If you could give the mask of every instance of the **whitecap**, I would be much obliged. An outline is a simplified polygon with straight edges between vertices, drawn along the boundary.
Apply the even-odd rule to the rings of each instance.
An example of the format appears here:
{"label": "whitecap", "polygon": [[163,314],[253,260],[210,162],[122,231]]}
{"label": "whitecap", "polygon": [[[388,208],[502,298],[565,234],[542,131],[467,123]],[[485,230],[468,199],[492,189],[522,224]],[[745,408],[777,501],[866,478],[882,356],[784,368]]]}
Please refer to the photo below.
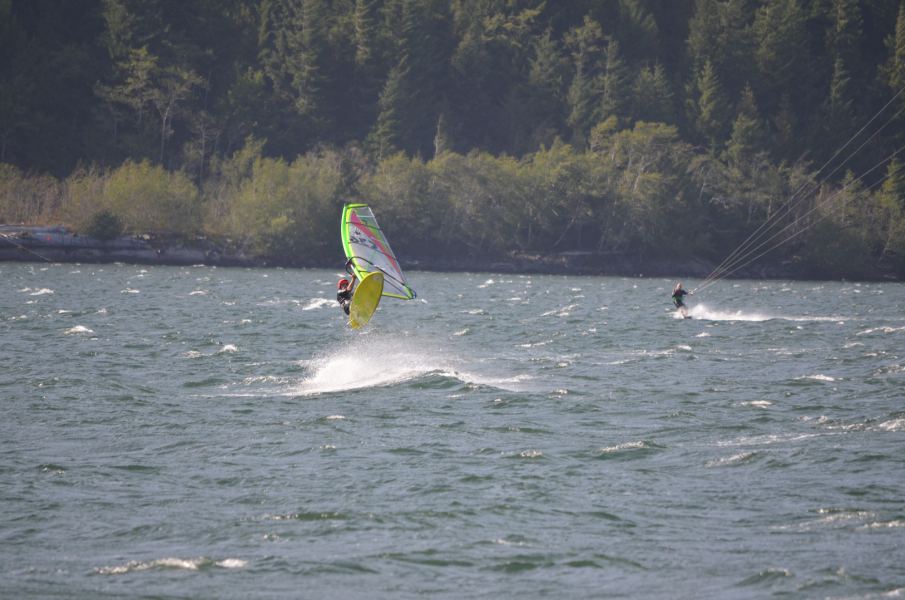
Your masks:
{"label": "whitecap", "polygon": [[542,317],[550,316],[565,317],[571,316],[572,311],[580,305],[577,304],[569,304],[567,306],[555,309],[542,313]]}
{"label": "whitecap", "polygon": [[896,419],[890,420],[880,423],[877,427],[879,429],[885,431],[895,432],[900,431],[905,431],[905,418],[900,418]]}
{"label": "whitecap", "polygon": [[336,420],[346,420],[346,417],[342,415],[329,415],[324,418],[327,420],[331,420],[329,421]]}
{"label": "whitecap", "polygon": [[253,376],[249,376],[243,379],[242,384],[248,385],[258,383],[286,383],[287,381],[286,377],[271,375],[257,375]]}
{"label": "whitecap", "polygon": [[122,289],[120,293],[125,294],[136,294],[140,293],[140,290],[131,288],[127,288],[123,290]]}
{"label": "whitecap", "polygon": [[833,382],[837,380],[831,376],[820,374],[816,374],[814,375],[809,375],[796,378],[798,380],[813,380],[818,381]]}
{"label": "whitecap", "polygon": [[232,569],[245,567],[248,564],[246,560],[235,558],[229,558],[213,563],[217,566],[224,568]]}
{"label": "whitecap", "polygon": [[867,335],[879,332],[882,333],[888,334],[892,333],[905,332],[905,326],[899,327],[894,327],[884,326],[880,327],[870,328],[856,333],[856,335]]}
{"label": "whitecap", "polygon": [[754,452],[741,452],[731,456],[709,461],[704,465],[707,467],[715,467],[736,464],[746,462],[757,454]]}
{"label": "whitecap", "polygon": [[222,348],[218,350],[217,354],[224,353],[233,353],[238,352],[238,347],[233,344],[225,344]]}
{"label": "whitecap", "polygon": [[883,521],[868,523],[862,526],[867,529],[881,529],[898,528],[905,527],[905,520],[894,520],[890,521]]}
{"label": "whitecap", "polygon": [[32,296],[37,296],[54,294],[54,290],[47,288],[43,288],[33,291],[28,295]]}
{"label": "whitecap", "polygon": [[629,450],[636,450],[648,448],[649,446],[645,441],[636,441],[634,442],[627,442],[616,445],[602,448],[598,451],[603,454],[612,453]]}
{"label": "whitecap", "polygon": [[742,406],[750,406],[756,408],[760,408],[762,409],[767,408],[773,405],[772,401],[764,400],[757,400],[753,401],[749,401],[741,403]]}
{"label": "whitecap", "polygon": [[306,305],[302,307],[302,310],[307,311],[313,310],[333,305],[335,302],[327,298],[312,298]]}
{"label": "whitecap", "polygon": [[539,342],[518,344],[518,347],[525,348],[538,347],[547,345],[553,342],[551,338],[550,340],[544,340]]}
{"label": "whitecap", "polygon": [[168,557],[146,561],[130,561],[122,565],[95,568],[95,573],[106,575],[118,575],[155,569],[176,569],[192,571],[198,571],[202,566],[213,565],[218,567],[232,569],[246,567],[247,561],[236,558],[231,558],[215,561],[202,557],[189,559],[174,557]]}
{"label": "whitecap", "polygon": [[191,292],[190,291],[189,296],[207,295],[209,291],[205,290],[195,290]]}
{"label": "whitecap", "polygon": [[824,435],[833,435],[829,433],[811,433],[809,434],[786,434],[782,435],[776,434],[766,434],[758,436],[742,437],[734,440],[720,441],[715,444],[721,447],[736,446],[769,445],[779,443],[796,442]]}
{"label": "whitecap", "polygon": [[519,457],[524,458],[538,458],[543,457],[543,453],[538,450],[532,449],[530,450],[526,450],[519,453]]}
{"label": "whitecap", "polygon": [[81,325],[77,325],[63,332],[68,335],[75,334],[89,334],[94,333],[94,331],[84,326]]}

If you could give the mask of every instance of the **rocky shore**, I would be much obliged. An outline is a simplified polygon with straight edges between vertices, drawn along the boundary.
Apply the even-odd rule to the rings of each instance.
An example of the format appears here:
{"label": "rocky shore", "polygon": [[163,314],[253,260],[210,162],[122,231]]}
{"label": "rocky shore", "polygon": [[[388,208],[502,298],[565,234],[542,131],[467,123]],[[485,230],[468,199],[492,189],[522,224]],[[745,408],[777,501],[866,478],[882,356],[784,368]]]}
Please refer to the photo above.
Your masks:
{"label": "rocky shore", "polygon": [[[196,265],[255,267],[341,268],[342,258],[337,247],[337,260],[281,257],[264,258],[250,256],[228,242],[199,237],[188,240],[165,234],[151,234],[124,236],[111,240],[102,240],[72,232],[62,227],[35,227],[0,225],[0,261],[103,263],[121,262],[126,263],[170,265]],[[514,253],[504,257],[418,258],[403,260],[403,267],[408,270],[445,271],[455,272],[470,271],[514,273],[648,277],[705,278],[717,264],[695,258],[649,257],[621,253],[563,252],[548,254]],[[841,279],[840,275],[792,261],[784,263],[752,266],[732,274],[733,278],[824,280]],[[855,279],[870,281],[896,281],[894,276],[875,269],[866,271]]]}
{"label": "rocky shore", "polygon": [[206,264],[224,266],[266,266],[265,262],[247,256],[240,250],[230,248],[225,244],[201,237],[188,240],[165,234],[149,234],[119,237],[111,240],[103,240],[72,232],[62,227],[28,227],[0,225],[0,261],[31,261],[98,263],[123,262],[128,263],[174,265]]}

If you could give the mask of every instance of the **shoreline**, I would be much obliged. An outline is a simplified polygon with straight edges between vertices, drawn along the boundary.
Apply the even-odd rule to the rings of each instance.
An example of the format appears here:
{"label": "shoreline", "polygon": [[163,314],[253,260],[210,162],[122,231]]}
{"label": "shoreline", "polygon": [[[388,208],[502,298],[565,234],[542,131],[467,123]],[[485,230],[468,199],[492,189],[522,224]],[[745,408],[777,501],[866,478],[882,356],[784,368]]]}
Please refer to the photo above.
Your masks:
{"label": "shoreline", "polygon": [[[193,240],[182,240],[166,235],[149,235],[123,236],[113,240],[105,241],[73,233],[61,227],[35,227],[0,225],[0,262],[39,262],[100,264],[117,263],[176,266],[202,265],[225,267],[268,268],[341,268],[339,259],[292,260],[281,257],[264,258],[247,256],[241,250],[228,248],[207,238],[200,237]],[[626,254],[571,251],[551,254],[531,253],[514,253],[506,257],[426,258],[401,261],[404,269],[440,272],[487,272],[491,273],[676,278],[705,279],[718,264],[703,259],[664,257],[643,258]],[[745,268],[731,274],[727,279],[783,279],[805,281],[834,281],[899,282],[899,278],[875,269],[855,277],[842,277],[792,261],[781,264],[768,264]]]}

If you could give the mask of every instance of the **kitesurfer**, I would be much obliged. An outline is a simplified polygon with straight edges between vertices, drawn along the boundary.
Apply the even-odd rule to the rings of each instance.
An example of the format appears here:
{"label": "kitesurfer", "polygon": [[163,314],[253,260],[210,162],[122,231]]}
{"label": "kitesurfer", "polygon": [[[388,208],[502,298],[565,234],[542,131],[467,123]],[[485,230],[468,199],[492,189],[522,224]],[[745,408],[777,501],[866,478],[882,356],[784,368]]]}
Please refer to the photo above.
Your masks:
{"label": "kitesurfer", "polygon": [[337,302],[339,303],[346,315],[348,315],[350,311],[350,305],[356,280],[354,273],[350,280],[343,278],[338,282],[337,291]]}
{"label": "kitesurfer", "polygon": [[672,301],[684,318],[688,318],[687,309],[684,303],[684,296],[692,294],[684,289],[681,282],[678,282],[675,287],[672,294]]}

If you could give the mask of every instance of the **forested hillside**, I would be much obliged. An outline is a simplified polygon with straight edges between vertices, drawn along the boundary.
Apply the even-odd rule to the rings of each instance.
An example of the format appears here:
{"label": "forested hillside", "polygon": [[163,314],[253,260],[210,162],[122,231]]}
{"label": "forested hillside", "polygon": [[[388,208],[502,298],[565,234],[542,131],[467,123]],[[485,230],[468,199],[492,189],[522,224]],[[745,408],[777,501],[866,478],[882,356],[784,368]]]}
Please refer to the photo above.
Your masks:
{"label": "forested hillside", "polygon": [[344,200],[371,202],[399,254],[424,260],[451,255],[485,258],[572,251],[690,257],[718,262],[764,223],[776,223],[778,235],[755,258],[761,263],[795,262],[825,276],[905,275],[905,1],[892,0],[0,0],[0,223],[63,223],[82,231],[106,227],[228,238],[251,253],[301,264],[339,259],[338,218]]}

